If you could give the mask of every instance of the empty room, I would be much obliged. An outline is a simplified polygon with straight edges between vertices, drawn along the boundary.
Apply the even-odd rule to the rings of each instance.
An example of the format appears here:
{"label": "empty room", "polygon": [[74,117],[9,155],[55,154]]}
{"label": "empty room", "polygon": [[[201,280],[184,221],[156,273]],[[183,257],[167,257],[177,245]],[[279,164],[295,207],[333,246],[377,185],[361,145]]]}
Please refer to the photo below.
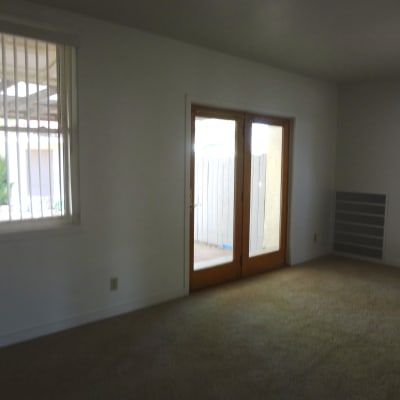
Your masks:
{"label": "empty room", "polygon": [[399,126],[400,102],[399,4],[388,1],[342,1],[330,2],[282,0],[181,1],[3,0],[0,4],[0,393],[1,399],[395,399],[400,398],[400,245]]}

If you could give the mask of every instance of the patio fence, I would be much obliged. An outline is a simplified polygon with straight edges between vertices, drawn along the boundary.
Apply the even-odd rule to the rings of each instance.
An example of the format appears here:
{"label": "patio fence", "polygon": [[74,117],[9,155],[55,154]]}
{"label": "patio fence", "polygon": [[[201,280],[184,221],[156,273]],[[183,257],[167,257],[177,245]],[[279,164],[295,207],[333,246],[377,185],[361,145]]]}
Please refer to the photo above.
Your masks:
{"label": "patio fence", "polygon": [[[195,167],[195,192],[194,201],[195,205],[194,222],[194,240],[199,242],[224,248],[233,248],[234,174],[234,157],[197,157]],[[250,222],[250,250],[262,248],[264,236],[265,194],[266,170],[266,154],[259,156],[252,156],[251,171],[251,199]]]}

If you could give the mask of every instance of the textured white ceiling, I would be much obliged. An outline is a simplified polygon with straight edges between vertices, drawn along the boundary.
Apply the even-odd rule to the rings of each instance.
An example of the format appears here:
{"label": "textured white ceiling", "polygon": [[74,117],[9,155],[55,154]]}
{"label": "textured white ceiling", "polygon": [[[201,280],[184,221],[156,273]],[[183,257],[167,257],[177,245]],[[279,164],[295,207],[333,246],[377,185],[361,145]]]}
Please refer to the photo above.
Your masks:
{"label": "textured white ceiling", "polygon": [[400,77],[400,0],[176,0],[29,0],[35,3],[51,6],[141,29],[242,57],[311,76],[337,81],[345,81],[391,77]]}

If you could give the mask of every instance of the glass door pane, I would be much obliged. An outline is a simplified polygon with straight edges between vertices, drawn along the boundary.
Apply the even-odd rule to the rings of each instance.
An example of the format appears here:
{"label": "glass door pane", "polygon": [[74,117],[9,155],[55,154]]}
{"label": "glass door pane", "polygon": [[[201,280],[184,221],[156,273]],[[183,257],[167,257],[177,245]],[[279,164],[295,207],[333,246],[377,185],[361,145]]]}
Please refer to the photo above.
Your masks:
{"label": "glass door pane", "polygon": [[251,161],[250,194],[250,221],[249,244],[249,257],[253,257],[265,254],[276,252],[280,250],[282,187],[282,160],[283,138],[283,127],[279,126],[269,125],[265,123],[253,122],[251,125]]}
{"label": "glass door pane", "polygon": [[236,121],[224,119],[196,116],[194,121],[195,125],[194,144],[195,161],[194,166],[194,191],[192,200],[194,209],[193,262],[193,269],[196,271],[232,262],[234,257],[235,175]]}

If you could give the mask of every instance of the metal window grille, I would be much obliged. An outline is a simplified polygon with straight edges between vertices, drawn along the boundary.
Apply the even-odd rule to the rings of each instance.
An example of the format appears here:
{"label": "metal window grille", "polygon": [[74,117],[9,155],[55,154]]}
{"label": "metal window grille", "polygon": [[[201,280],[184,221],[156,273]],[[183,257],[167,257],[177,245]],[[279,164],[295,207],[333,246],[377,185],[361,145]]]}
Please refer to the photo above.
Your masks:
{"label": "metal window grille", "polygon": [[64,218],[72,215],[71,171],[71,147],[73,96],[74,52],[72,47],[9,34],[1,33],[0,72],[0,223],[29,220]]}

